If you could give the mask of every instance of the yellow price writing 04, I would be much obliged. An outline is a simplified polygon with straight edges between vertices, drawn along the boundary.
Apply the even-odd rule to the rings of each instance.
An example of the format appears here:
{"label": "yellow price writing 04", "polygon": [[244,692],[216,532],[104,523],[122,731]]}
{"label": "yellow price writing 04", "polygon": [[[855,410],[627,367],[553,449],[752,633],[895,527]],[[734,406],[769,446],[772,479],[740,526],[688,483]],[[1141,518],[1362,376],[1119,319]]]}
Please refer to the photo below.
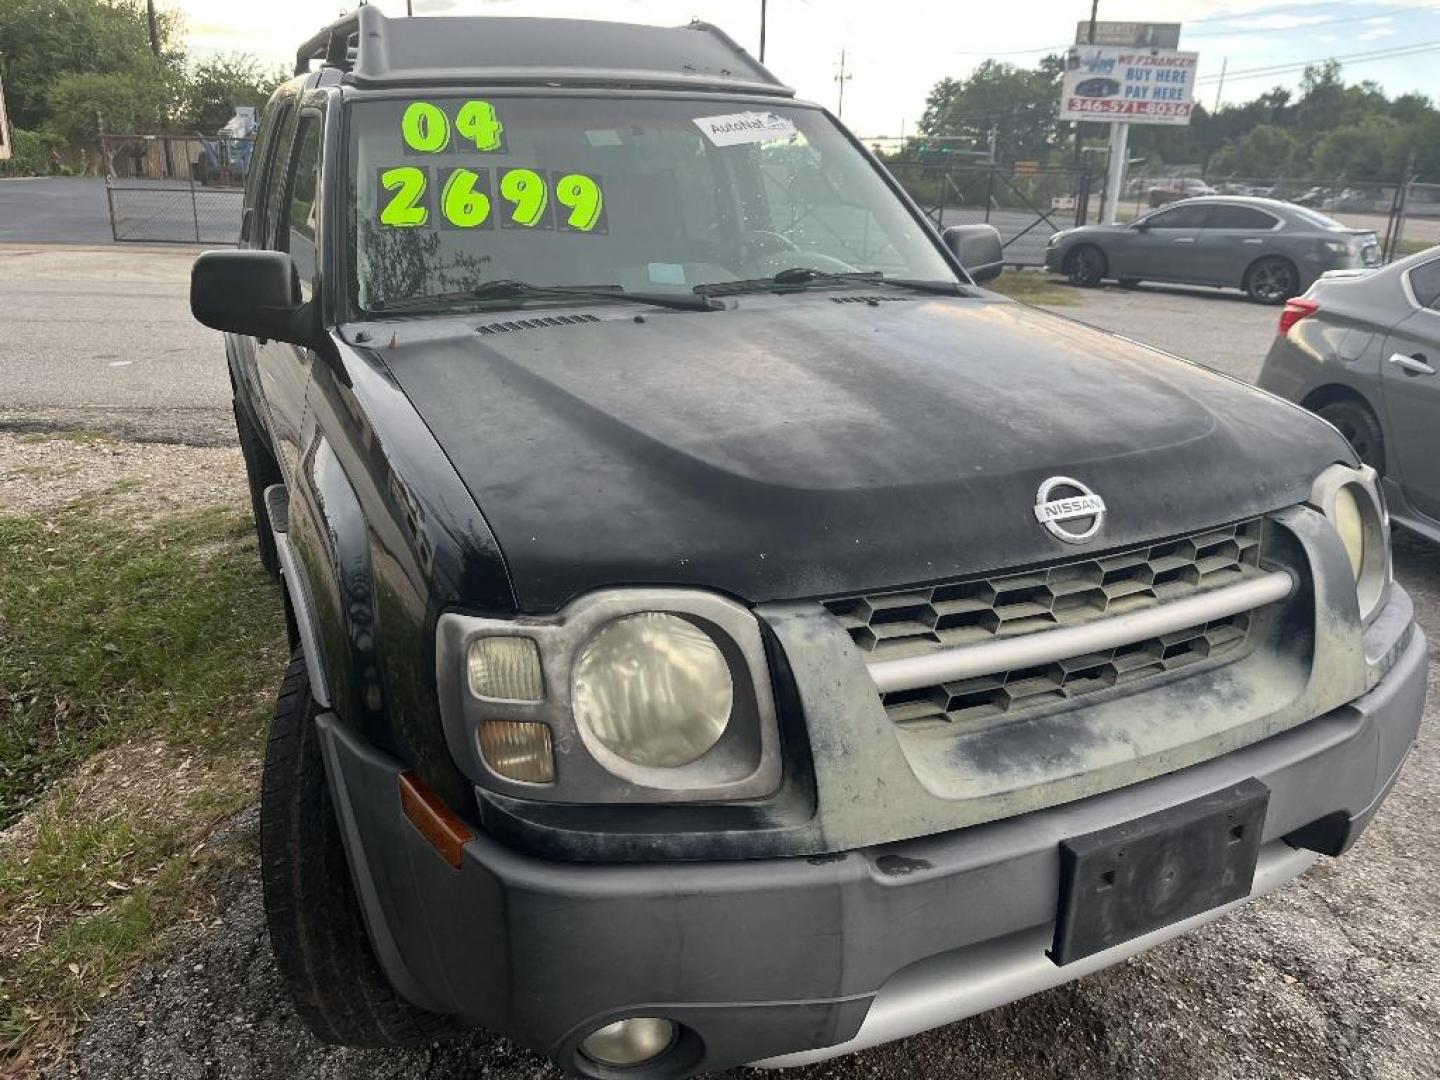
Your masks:
{"label": "yellow price writing 04", "polygon": [[[448,114],[439,106],[429,101],[415,101],[406,106],[401,119],[401,133],[406,148],[414,152],[427,154],[440,153],[449,148],[453,129]],[[455,116],[454,129],[464,140],[465,150],[471,147],[480,152],[504,151],[504,127],[491,103],[483,100],[468,100],[461,105]]]}

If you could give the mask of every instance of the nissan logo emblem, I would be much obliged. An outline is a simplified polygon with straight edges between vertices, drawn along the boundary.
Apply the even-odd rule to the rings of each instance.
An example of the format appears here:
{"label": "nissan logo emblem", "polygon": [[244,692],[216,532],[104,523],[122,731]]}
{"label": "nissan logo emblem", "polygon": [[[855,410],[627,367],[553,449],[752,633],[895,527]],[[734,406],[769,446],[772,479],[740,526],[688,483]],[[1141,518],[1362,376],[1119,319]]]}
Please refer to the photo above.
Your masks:
{"label": "nissan logo emblem", "polygon": [[1104,500],[1079,480],[1063,476],[1054,476],[1045,480],[1038,489],[1034,511],[1037,520],[1056,538],[1066,543],[1079,544],[1091,540],[1099,531],[1107,514]]}

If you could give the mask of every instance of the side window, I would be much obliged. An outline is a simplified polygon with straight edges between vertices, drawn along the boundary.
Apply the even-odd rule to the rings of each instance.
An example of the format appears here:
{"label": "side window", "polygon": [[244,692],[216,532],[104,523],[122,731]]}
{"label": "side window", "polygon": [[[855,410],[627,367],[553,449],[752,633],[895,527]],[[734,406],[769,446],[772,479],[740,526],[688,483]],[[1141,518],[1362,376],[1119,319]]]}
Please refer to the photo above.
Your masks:
{"label": "side window", "polygon": [[301,279],[303,292],[308,300],[317,269],[316,233],[321,203],[319,188],[322,126],[319,116],[309,114],[302,118],[296,139],[291,178],[289,186],[288,235],[285,247],[293,258]]}
{"label": "side window", "polygon": [[1149,218],[1148,223],[1152,229],[1191,229],[1204,227],[1211,207],[1203,205],[1183,205],[1164,211]]}
{"label": "side window", "polygon": [[273,167],[279,132],[288,114],[288,102],[273,101],[262,117],[251,156],[244,200],[244,215],[242,219],[242,242],[260,245],[263,234],[263,221],[269,175]]}
{"label": "side window", "polygon": [[276,134],[275,142],[266,173],[264,195],[265,201],[262,230],[256,237],[257,246],[286,251],[287,234],[282,225],[288,216],[286,204],[289,168],[292,156],[290,152],[298,116],[294,109],[288,109]]}
{"label": "side window", "polygon": [[1422,306],[1440,311],[1440,258],[1415,267],[1409,271],[1409,282],[1416,301]]}
{"label": "side window", "polygon": [[1211,206],[1209,217],[1204,227],[1215,229],[1238,229],[1263,231],[1272,229],[1276,223],[1276,219],[1263,211],[1251,207],[1221,204]]}

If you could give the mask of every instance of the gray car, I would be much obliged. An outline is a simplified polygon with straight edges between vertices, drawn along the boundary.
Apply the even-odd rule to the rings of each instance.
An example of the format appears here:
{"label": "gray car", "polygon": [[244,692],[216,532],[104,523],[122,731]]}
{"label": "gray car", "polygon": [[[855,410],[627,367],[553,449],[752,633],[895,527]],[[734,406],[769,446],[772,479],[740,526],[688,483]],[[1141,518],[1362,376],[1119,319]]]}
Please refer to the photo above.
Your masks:
{"label": "gray car", "polygon": [[1247,197],[1212,196],[1185,200],[1124,224],[1085,226],[1059,232],[1049,239],[1045,262],[1046,270],[1065,274],[1073,284],[1091,286],[1112,278],[1127,287],[1149,281],[1241,288],[1258,303],[1278,304],[1300,293],[1326,271],[1379,265],[1381,252],[1373,231],[1351,229],[1313,210],[1276,200]]}
{"label": "gray car", "polygon": [[1363,461],[1380,473],[1393,520],[1440,543],[1440,247],[1434,247],[1377,271],[1336,274],[1321,278],[1304,296],[1290,301],[1280,319],[1281,332],[1268,353],[1258,385],[1308,408],[1329,421],[1347,437]]}

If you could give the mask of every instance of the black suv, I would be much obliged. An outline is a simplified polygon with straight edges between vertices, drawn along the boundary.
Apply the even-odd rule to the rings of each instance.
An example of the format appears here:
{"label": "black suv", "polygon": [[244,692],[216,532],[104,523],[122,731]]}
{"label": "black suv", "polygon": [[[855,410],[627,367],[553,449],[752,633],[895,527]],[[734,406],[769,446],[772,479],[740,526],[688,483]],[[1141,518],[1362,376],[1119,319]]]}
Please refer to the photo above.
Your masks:
{"label": "black suv", "polygon": [[1425,644],[1390,570],[1387,521],[1374,478],[1332,427],[1234,381],[976,288],[1000,268],[999,238],[984,226],[938,233],[877,160],[819,106],[803,104],[719,30],[522,19],[387,18],[364,6],[301,49],[297,75],[269,103],[245,205],[241,248],[197,259],[191,306],[225,341],[264,559],[283,576],[294,659],[280,689],[262,785],[263,876],[273,950],[301,1017],[321,1039],[368,1046],[416,1041],[483,1024],[588,1077],[675,1077],[745,1063],[814,1061],[920,1031],[1087,973],[1199,924],[1345,850],[1375,812],[1415,737],[1425,689]]}

